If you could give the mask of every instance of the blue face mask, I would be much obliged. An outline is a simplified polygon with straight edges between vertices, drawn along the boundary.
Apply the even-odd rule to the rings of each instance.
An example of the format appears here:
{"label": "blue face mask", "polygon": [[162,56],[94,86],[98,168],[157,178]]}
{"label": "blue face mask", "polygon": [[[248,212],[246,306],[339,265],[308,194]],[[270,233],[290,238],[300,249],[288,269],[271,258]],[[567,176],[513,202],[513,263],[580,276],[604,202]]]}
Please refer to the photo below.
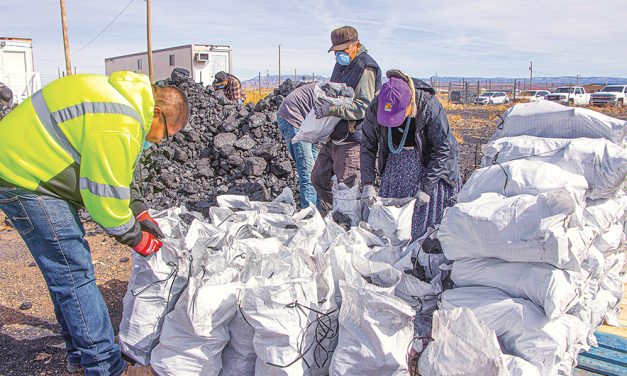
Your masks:
{"label": "blue face mask", "polygon": [[145,150],[144,151],[150,148],[153,144],[152,142],[146,141],[145,141],[143,145],[143,149],[141,150]]}
{"label": "blue face mask", "polygon": [[338,64],[345,66],[349,65],[351,61],[350,55],[343,51],[339,51],[337,52],[336,53],[336,60]]}

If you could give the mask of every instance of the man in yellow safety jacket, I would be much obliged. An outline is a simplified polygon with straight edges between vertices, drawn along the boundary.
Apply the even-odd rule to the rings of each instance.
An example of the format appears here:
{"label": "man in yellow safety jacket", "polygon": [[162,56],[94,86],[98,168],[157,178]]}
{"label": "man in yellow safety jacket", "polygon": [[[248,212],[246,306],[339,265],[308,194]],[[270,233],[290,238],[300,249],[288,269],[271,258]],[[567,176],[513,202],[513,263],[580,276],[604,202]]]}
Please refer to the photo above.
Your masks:
{"label": "man in yellow safety jacket", "polygon": [[105,303],[96,284],[89,246],[76,210],[83,205],[94,219],[106,232],[146,257],[160,249],[163,235],[156,222],[148,214],[142,198],[133,182],[134,170],[144,148],[172,136],[186,125],[189,115],[189,105],[185,94],[179,88],[168,86],[153,88],[148,77],[130,72],[115,72],[110,77],[97,75],[73,75],[56,80],[19,105],[0,122],[0,207],[24,240],[41,271],[47,284],[68,353],[68,371],[84,371],[86,375],[121,375],[127,366],[114,339],[113,330]]}

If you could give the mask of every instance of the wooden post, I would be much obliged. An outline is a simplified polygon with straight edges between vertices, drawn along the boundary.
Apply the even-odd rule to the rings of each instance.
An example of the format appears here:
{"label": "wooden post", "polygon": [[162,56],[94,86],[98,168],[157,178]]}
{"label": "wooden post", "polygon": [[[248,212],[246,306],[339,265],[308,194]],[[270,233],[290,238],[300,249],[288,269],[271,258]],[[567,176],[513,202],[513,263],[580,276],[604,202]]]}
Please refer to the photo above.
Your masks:
{"label": "wooden post", "polygon": [[518,80],[514,79],[514,82],[513,97],[514,102],[516,99],[516,93],[517,85],[517,81]]}
{"label": "wooden post", "polygon": [[278,47],[278,84],[280,87],[281,81],[281,44],[279,44]]}
{"label": "wooden post", "polygon": [[258,85],[259,95],[261,95],[261,72],[259,72],[258,79]]}
{"label": "wooden post", "polygon": [[72,72],[70,57],[70,51],[68,35],[67,26],[67,20],[66,13],[65,0],[60,0],[61,14],[62,27],[63,37],[64,48],[66,67],[66,73],[68,76],[72,74],[71,70]]}
{"label": "wooden post", "polygon": [[153,79],[153,63],[152,59],[151,36],[151,15],[150,0],[146,0],[147,6],[146,10],[147,14],[146,13],[147,19],[147,46],[148,66],[148,70],[150,82],[154,82]]}
{"label": "wooden post", "polygon": [[451,101],[451,93],[452,85],[450,81],[449,80],[448,91],[448,101],[449,105]]}

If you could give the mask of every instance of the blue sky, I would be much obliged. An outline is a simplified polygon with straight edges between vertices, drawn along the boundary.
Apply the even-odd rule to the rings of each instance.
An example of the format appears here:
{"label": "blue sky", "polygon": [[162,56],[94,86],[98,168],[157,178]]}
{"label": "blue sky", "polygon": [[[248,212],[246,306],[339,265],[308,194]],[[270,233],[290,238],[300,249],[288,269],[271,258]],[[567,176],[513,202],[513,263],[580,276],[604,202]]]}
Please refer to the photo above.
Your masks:
{"label": "blue sky", "polygon": [[[234,72],[246,80],[261,71],[277,74],[277,44],[282,44],[282,64],[284,73],[330,74],[334,62],[332,54],[326,52],[330,44],[329,32],[336,27],[349,24],[359,29],[361,41],[384,69],[401,68],[418,77],[440,76],[527,77],[529,61],[533,60],[536,73],[541,76],[581,75],[586,76],[627,76],[627,6],[623,0],[522,1],[518,0],[433,1],[339,0],[266,1],[242,0],[200,1],[183,0],[179,1],[152,0],[153,28],[153,49],[192,43],[207,44],[229,44],[233,47]],[[4,0],[0,6],[0,35],[33,38],[36,68],[46,78],[57,74],[57,67],[64,67],[59,1]],[[95,42],[72,57],[72,64],[82,73],[104,73],[104,58],[145,50],[145,0],[135,0],[121,17]],[[66,0],[71,49],[77,50],[106,26],[130,0],[89,1]]]}

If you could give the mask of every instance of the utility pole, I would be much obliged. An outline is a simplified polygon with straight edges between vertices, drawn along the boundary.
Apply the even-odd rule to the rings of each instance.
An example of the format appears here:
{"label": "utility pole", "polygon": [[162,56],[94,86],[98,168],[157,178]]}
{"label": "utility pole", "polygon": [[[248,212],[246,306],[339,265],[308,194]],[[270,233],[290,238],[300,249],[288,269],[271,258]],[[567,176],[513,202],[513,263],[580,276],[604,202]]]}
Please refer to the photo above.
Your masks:
{"label": "utility pole", "polygon": [[528,89],[531,90],[532,88],[533,70],[533,63],[534,62],[530,61],[530,68],[529,66],[530,73],[530,77]]}
{"label": "utility pole", "polygon": [[579,80],[580,76],[581,75],[577,74],[576,79],[576,86],[579,86]]}
{"label": "utility pole", "polygon": [[152,59],[151,36],[151,15],[150,0],[146,0],[147,6],[147,48],[148,63],[148,67],[150,82],[154,82],[153,79],[153,64]]}
{"label": "utility pole", "polygon": [[280,87],[281,81],[281,44],[278,44],[278,84]]}
{"label": "utility pole", "polygon": [[298,70],[294,69],[294,81],[297,81],[297,71]]}
{"label": "utility pole", "polygon": [[72,71],[70,57],[70,51],[68,35],[67,26],[66,9],[65,4],[65,0],[60,0],[61,14],[62,27],[63,37],[64,48],[66,67],[66,73],[68,76],[72,74]]}

